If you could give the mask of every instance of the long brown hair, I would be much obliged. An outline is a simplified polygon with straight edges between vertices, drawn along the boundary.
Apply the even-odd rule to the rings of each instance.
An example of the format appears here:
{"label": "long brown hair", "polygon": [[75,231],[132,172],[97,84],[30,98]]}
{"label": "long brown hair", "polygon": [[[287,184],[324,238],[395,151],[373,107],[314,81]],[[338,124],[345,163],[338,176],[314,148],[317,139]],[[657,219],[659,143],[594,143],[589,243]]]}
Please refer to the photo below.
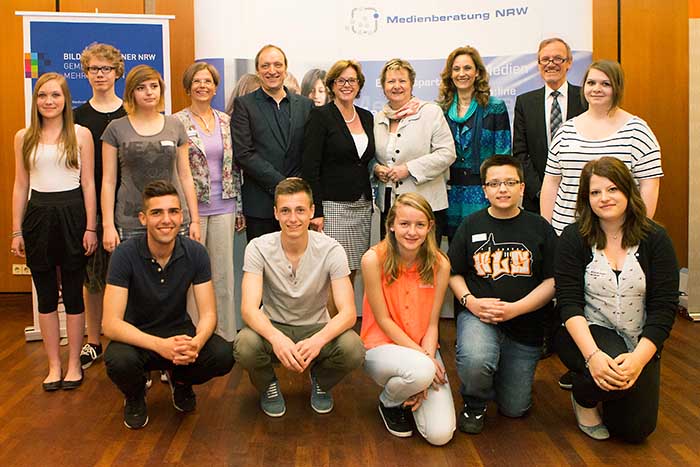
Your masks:
{"label": "long brown hair", "polygon": [[606,156],[587,163],[582,170],[579,187],[576,206],[576,215],[579,225],[579,230],[587,245],[600,250],[604,249],[607,243],[606,236],[600,225],[598,216],[593,212],[590,203],[590,180],[593,174],[608,179],[624,194],[628,201],[622,231],[622,247],[627,248],[637,245],[643,240],[651,229],[652,223],[646,214],[646,208],[638,187],[630,171],[622,161],[614,157]]}
{"label": "long brown hair", "polygon": [[40,142],[43,123],[43,118],[39,112],[37,103],[39,90],[43,85],[52,80],[56,80],[60,86],[64,97],[64,107],[62,113],[63,125],[58,141],[60,157],[65,159],[66,168],[79,169],[78,144],[74,124],[72,108],[72,100],[68,84],[63,76],[53,71],[40,76],[35,85],[32,96],[31,117],[30,125],[24,134],[22,148],[23,163],[26,170],[30,171],[36,160],[36,150]]}
{"label": "long brown hair", "polygon": [[391,228],[396,218],[396,213],[399,206],[405,206],[418,210],[426,216],[431,226],[424,242],[421,246],[417,256],[419,274],[422,282],[426,284],[434,284],[435,269],[439,260],[448,258],[439,248],[435,236],[435,217],[429,204],[425,198],[417,193],[411,192],[402,194],[398,197],[388,212],[386,220],[386,233],[384,241],[386,245],[386,253],[383,266],[383,271],[388,284],[397,280],[401,272],[400,255],[395,235]]}
{"label": "long brown hair", "polygon": [[464,55],[470,56],[474,63],[477,73],[474,83],[474,98],[478,104],[484,107],[488,104],[490,93],[489,76],[480,54],[474,47],[468,46],[455,48],[447,57],[444,68],[440,75],[441,79],[440,87],[437,102],[445,111],[449,109],[453,101],[456,90],[456,87],[452,80],[452,67],[457,56]]}

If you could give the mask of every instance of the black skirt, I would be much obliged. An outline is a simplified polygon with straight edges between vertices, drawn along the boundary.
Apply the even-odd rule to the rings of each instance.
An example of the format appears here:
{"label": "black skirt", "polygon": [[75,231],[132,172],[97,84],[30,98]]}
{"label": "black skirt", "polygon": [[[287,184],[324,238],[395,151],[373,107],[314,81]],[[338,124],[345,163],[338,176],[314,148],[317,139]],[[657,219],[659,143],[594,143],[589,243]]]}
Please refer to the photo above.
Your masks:
{"label": "black skirt", "polygon": [[83,237],[86,227],[86,215],[81,187],[72,190],[60,192],[39,192],[32,190],[22,224],[22,233],[24,238],[27,264],[30,269],[38,271],[47,270],[60,266],[67,270],[76,270],[85,266],[86,260],[82,243]]}

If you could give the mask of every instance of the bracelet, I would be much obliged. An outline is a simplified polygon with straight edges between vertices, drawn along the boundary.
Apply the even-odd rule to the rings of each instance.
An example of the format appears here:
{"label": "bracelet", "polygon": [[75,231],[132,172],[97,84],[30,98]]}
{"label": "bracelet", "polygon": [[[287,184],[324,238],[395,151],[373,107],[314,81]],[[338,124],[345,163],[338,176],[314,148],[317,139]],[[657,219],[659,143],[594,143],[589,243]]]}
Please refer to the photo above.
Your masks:
{"label": "bracelet", "polygon": [[468,292],[467,292],[459,299],[459,303],[464,307],[467,308],[467,301],[469,296],[472,296],[472,294]]}
{"label": "bracelet", "polygon": [[589,368],[589,363],[592,357],[602,350],[598,348],[590,354],[585,360],[585,367],[588,368]]}
{"label": "bracelet", "polygon": [[13,231],[11,235],[11,239],[12,238],[22,237],[23,235],[21,230],[17,230],[19,231]]}
{"label": "bracelet", "polygon": [[94,229],[89,229],[87,228],[85,229],[87,232],[91,232],[96,233],[96,230]]}

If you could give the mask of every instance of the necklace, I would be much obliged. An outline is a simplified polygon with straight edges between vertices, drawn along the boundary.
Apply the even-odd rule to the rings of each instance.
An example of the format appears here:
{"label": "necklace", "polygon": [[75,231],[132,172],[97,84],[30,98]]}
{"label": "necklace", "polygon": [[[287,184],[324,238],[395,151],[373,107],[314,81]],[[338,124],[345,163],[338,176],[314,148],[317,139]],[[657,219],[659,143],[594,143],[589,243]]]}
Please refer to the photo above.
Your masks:
{"label": "necklace", "polygon": [[[353,115],[351,119],[349,120],[345,120],[344,115],[343,118],[344,122],[347,124],[354,122],[357,116],[356,110],[354,106],[353,107]],[[342,116],[342,111],[341,114]]]}
{"label": "necklace", "polygon": [[205,130],[208,133],[212,132],[211,131],[208,122],[204,117],[200,115],[190,108],[190,112],[195,116],[199,118],[202,123],[204,124]]}

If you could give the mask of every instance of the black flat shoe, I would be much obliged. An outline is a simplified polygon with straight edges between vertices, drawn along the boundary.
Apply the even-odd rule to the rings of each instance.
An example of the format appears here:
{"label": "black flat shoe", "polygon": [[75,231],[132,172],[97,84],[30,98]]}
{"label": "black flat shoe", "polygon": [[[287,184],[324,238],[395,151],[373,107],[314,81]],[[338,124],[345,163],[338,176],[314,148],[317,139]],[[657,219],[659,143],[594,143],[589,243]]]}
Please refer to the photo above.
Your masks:
{"label": "black flat shoe", "polygon": [[58,380],[50,382],[43,382],[42,385],[42,389],[46,392],[53,392],[58,390],[61,389],[63,383],[61,379]]}
{"label": "black flat shoe", "polygon": [[82,369],[81,370],[81,375],[79,379],[77,380],[63,380],[61,387],[64,390],[72,390],[77,388],[81,386],[83,382],[84,377],[84,373]]}

